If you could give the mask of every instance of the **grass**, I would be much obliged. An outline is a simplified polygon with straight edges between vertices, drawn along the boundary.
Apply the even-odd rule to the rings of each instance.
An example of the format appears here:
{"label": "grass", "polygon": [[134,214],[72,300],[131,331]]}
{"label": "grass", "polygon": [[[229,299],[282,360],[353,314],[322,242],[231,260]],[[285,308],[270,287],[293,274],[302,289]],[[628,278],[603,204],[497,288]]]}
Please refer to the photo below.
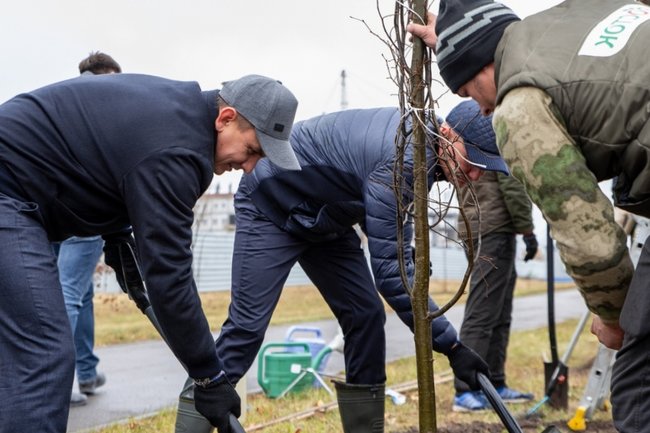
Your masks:
{"label": "grass", "polygon": [[[245,426],[248,432],[261,431],[268,433],[327,432],[340,432],[341,428],[338,412],[332,405],[333,398],[323,390],[310,390],[297,394],[290,394],[281,400],[271,400],[260,394],[248,396]],[[96,338],[99,345],[105,345],[159,338],[147,320],[125,295],[97,294],[95,298]],[[541,355],[548,348],[546,330],[513,332],[509,349],[508,371],[510,384],[524,390],[534,390],[540,399],[543,393],[543,367]],[[332,314],[314,286],[286,287],[271,324],[286,324],[332,318]],[[591,361],[596,352],[597,341],[585,330],[570,360],[571,372],[570,401],[575,405],[579,400]],[[498,418],[493,413],[459,414],[450,410],[453,393],[452,384],[450,380],[436,385],[438,420],[439,428],[447,425],[483,422],[498,423]],[[95,431],[101,433],[129,433],[174,432],[176,408],[170,408],[150,417],[131,420]],[[398,407],[386,401],[386,432],[399,432],[417,427],[417,391],[404,391],[408,398],[407,403]],[[230,298],[228,292],[201,293],[202,304],[212,328],[216,330],[225,319]],[[415,358],[407,358],[387,365],[388,386],[415,381]],[[455,281],[448,282],[432,281],[431,294],[440,305],[452,296],[458,285]],[[516,296],[545,293],[547,284],[543,281],[519,279],[516,291]],[[263,429],[255,427],[317,406],[325,407],[317,415],[278,424]],[[569,340],[577,320],[558,325],[558,339],[561,349]],[[437,354],[434,358],[434,368],[437,374],[450,372],[446,357]],[[573,414],[574,406],[568,411],[548,411],[546,416],[555,420],[568,420]],[[559,291],[573,286],[569,282],[555,285]],[[596,414],[596,419],[610,417],[607,412]]]}
{"label": "grass", "polygon": [[[160,338],[147,319],[124,294],[107,294],[97,293],[94,300],[95,318],[96,346],[102,346],[156,339]],[[288,324],[327,319],[332,319],[333,315],[315,287],[311,286],[286,287],[271,321],[272,325]],[[226,318],[230,297],[230,292],[207,292],[200,294],[204,311],[213,331],[218,331]],[[430,294],[441,305],[448,301],[453,295],[459,284],[457,281],[432,281]],[[515,292],[517,296],[546,292],[546,281],[519,279]],[[558,290],[573,287],[572,283],[555,284]]]}
{"label": "grass", "polygon": [[[330,403],[335,399],[323,390],[310,390],[290,395],[280,400],[270,399],[261,394],[248,396],[246,418],[244,424],[247,432],[260,431],[267,433],[296,433],[300,432],[321,433],[341,432],[341,426],[338,411],[334,408],[307,418],[280,423],[264,428],[258,427],[278,418]],[[548,337],[545,329],[529,331],[513,332],[509,347],[507,371],[509,384],[516,388],[535,392],[537,401],[543,396],[544,372],[541,354],[548,350]],[[585,385],[589,369],[597,350],[597,342],[586,326],[569,360],[569,410],[555,410],[546,405],[537,412],[543,416],[541,424],[532,431],[542,431],[542,425],[554,423],[566,430],[566,422],[573,416]],[[484,423],[497,424],[499,420],[495,413],[489,412],[467,414],[455,413],[450,410],[454,391],[451,380],[436,384],[436,400],[438,428],[460,427]],[[407,403],[397,406],[386,400],[386,433],[417,431],[418,415],[418,393],[414,390],[404,392],[407,396]],[[96,431],[100,433],[137,433],[174,432],[175,410],[171,408],[151,417],[135,420]],[[415,380],[415,358],[407,358],[387,365],[388,386],[394,386]],[[557,325],[557,334],[561,353],[575,330],[577,319]],[[434,369],[437,373],[448,377],[449,367],[445,356],[434,354]],[[515,416],[524,414],[533,404],[510,406],[511,411]],[[596,411],[593,421],[612,419],[609,411]],[[525,422],[519,421],[523,428]]]}

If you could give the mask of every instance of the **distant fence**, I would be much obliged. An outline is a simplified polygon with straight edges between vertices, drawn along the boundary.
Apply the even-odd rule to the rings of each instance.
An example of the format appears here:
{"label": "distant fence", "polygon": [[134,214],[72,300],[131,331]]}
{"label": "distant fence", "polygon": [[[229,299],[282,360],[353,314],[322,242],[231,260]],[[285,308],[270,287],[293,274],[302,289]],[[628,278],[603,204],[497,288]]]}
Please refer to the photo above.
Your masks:
{"label": "distant fence", "polygon": [[[200,233],[195,237],[193,249],[194,257],[193,270],[199,291],[225,291],[230,289],[231,283],[231,267],[234,239],[234,232],[220,232]],[[432,247],[430,251],[430,258],[433,265],[432,279],[443,280],[447,279],[454,280],[461,279],[465,271],[467,262],[463,251],[459,248]],[[518,275],[523,278],[546,279],[546,259],[530,261],[526,263],[519,259],[516,264]],[[119,290],[112,271],[106,267],[100,267],[95,276],[96,292],[118,292]],[[311,284],[309,278],[297,264],[292,270],[287,280],[286,286]],[[568,281],[569,279],[556,253],[555,262],[555,281]]]}

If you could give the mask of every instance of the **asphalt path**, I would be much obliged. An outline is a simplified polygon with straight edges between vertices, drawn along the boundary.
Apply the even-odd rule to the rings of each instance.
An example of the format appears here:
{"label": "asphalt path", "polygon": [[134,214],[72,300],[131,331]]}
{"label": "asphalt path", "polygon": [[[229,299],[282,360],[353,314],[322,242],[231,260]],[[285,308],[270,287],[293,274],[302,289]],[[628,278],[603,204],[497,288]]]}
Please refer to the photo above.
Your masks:
{"label": "asphalt path", "polygon": [[[82,432],[129,419],[145,416],[177,404],[179,393],[186,378],[185,372],[171,352],[162,341],[149,341],[99,348],[96,351],[100,359],[99,369],[107,375],[107,384],[89,398],[87,406],[71,408],[67,432],[72,433]],[[526,330],[547,326],[547,303],[545,294],[514,298],[512,330]],[[387,362],[414,355],[413,335],[395,314],[388,314],[386,323],[387,345]],[[564,290],[555,293],[555,315],[557,323],[579,317],[587,310],[577,290]],[[338,326],[334,319],[300,324],[319,328],[325,341],[333,340],[338,331]],[[238,389],[247,393],[260,392],[260,387],[257,382],[257,363],[255,363],[245,377],[246,381],[238,385]],[[336,374],[344,370],[343,355],[334,351],[326,362],[325,373]],[[270,326],[264,342],[283,342],[290,326]],[[456,305],[447,312],[446,317],[459,329],[465,305]]]}

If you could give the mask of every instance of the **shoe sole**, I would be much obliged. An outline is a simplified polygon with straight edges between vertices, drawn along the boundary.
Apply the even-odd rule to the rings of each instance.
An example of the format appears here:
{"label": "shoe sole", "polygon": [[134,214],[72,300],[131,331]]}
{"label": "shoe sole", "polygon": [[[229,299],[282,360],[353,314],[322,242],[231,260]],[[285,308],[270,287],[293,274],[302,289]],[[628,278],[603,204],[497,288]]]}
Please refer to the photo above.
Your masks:
{"label": "shoe sole", "polygon": [[533,401],[533,399],[529,399],[522,398],[518,399],[513,399],[505,400],[507,399],[502,399],[503,402],[507,404],[519,404],[528,403]]}
{"label": "shoe sole", "polygon": [[75,402],[71,401],[70,403],[70,407],[79,407],[87,405],[87,400],[82,400],[84,401],[77,401]]}
{"label": "shoe sole", "polygon": [[487,410],[487,408],[484,408],[470,409],[463,406],[455,405],[452,406],[452,411],[457,412],[464,413],[479,412]]}
{"label": "shoe sole", "polygon": [[85,386],[79,385],[79,389],[80,393],[87,395],[93,395],[95,392],[97,387],[95,386],[87,385]]}
{"label": "shoe sole", "polygon": [[95,380],[93,384],[87,385],[81,385],[80,383],[79,388],[80,392],[86,395],[94,395],[97,389],[98,388],[103,386],[106,382],[105,376],[99,380]]}

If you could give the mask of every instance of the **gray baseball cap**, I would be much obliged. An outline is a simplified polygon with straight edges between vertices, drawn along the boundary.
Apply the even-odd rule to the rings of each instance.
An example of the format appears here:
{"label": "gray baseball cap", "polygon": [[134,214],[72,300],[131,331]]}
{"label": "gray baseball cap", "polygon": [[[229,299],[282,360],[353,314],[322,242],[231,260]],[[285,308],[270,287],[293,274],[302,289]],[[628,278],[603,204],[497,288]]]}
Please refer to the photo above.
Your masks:
{"label": "gray baseball cap", "polygon": [[290,144],[289,139],[297,108],[298,102],[294,95],[279,81],[259,75],[248,75],[236,80],[230,81],[224,83],[219,95],[225,102],[234,108],[255,127],[257,137],[265,154],[272,163],[284,169],[293,170],[300,170],[300,166]]}

